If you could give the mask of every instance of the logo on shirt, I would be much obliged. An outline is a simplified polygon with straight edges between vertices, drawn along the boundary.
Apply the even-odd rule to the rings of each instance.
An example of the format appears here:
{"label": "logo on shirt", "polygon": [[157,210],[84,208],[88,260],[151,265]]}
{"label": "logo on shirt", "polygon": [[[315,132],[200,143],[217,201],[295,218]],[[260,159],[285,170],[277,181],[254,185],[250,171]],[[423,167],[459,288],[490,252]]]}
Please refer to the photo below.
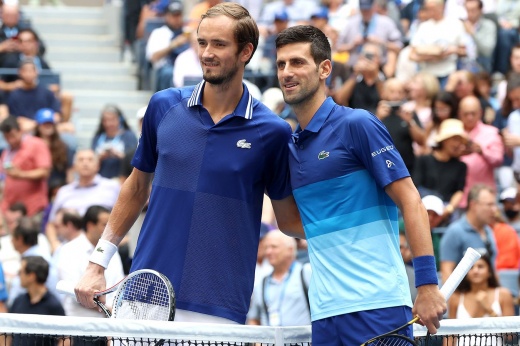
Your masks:
{"label": "logo on shirt", "polygon": [[389,151],[394,149],[394,145],[391,145],[384,147],[377,150],[371,153],[371,156],[374,157],[385,152]]}
{"label": "logo on shirt", "polygon": [[97,250],[95,251],[102,253],[104,252],[104,249],[100,247],[99,247],[95,249]]}
{"label": "logo on shirt", "polygon": [[392,166],[396,166],[395,165],[392,161],[388,160],[386,160],[387,168],[391,168]]}
{"label": "logo on shirt", "polygon": [[247,139],[242,139],[236,142],[238,143],[236,144],[238,148],[249,149],[251,149],[251,143],[249,143],[245,140]]}
{"label": "logo on shirt", "polygon": [[323,151],[321,151],[318,155],[318,159],[321,160],[329,157],[329,152]]}

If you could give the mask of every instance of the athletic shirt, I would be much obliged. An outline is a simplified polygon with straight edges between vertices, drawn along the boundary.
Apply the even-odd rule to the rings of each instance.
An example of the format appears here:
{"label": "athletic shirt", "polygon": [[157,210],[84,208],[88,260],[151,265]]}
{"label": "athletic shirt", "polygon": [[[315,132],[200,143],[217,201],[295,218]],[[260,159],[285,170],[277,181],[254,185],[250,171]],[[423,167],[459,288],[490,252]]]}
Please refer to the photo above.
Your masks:
{"label": "athletic shirt", "polygon": [[[470,336],[469,344],[467,340],[463,340],[465,345],[471,346],[475,345],[484,345],[501,346],[503,341],[494,337],[483,337],[478,339],[474,336]],[[460,295],[459,303],[457,308],[456,317],[458,319],[463,319],[474,318],[468,312],[464,305],[464,294]],[[495,287],[495,295],[494,300],[491,306],[492,311],[494,311],[498,316],[502,316],[502,312],[499,300],[499,289]],[[483,317],[490,317],[486,313]],[[462,345],[462,340],[460,342]],[[481,339],[485,338],[485,340]]]}
{"label": "athletic shirt", "polygon": [[289,160],[293,193],[299,209],[308,242],[309,257],[313,270],[309,291],[312,321],[353,312],[399,306],[411,306],[408,279],[399,248],[397,207],[384,189],[389,183],[410,176],[387,130],[380,120],[365,110],[348,108],[337,105],[332,99],[327,98],[304,130],[298,128],[289,147],[290,153]]}
{"label": "athletic shirt", "polygon": [[131,270],[150,268],[165,274],[171,281],[176,293],[177,308],[225,318],[240,323],[245,323],[253,289],[264,192],[273,200],[279,200],[291,195],[288,168],[288,142],[291,136],[290,126],[250,95],[246,86],[236,109],[216,124],[201,103],[205,82],[198,85],[179,89],[170,88],[156,93],[151,99],[144,117],[142,133],[132,164],[141,171],[154,173],[149,205],[137,243]]}

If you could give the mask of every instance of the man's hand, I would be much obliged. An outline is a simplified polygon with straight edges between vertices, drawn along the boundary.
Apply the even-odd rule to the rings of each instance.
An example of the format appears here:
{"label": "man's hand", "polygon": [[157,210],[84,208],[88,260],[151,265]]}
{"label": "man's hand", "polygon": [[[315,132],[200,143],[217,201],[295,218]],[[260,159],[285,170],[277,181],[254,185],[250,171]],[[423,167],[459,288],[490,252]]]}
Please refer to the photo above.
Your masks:
{"label": "man's hand", "polygon": [[447,310],[446,300],[440,291],[437,285],[425,285],[417,287],[418,294],[412,311],[415,316],[420,316],[420,321],[419,323],[425,326],[431,334],[435,334],[440,326],[440,321]]}
{"label": "man's hand", "polygon": [[[99,265],[89,262],[86,270],[84,274],[78,283],[75,288],[76,298],[78,302],[82,305],[87,308],[96,308],[97,306],[94,300],[94,293],[106,289],[106,281],[104,275],[105,269]],[[103,304],[106,302],[105,296],[100,296],[99,299]]]}
{"label": "man's hand", "polygon": [[391,107],[388,103],[387,101],[381,100],[383,101],[379,101],[376,111],[376,116],[381,120],[382,120],[389,116],[391,112]]}

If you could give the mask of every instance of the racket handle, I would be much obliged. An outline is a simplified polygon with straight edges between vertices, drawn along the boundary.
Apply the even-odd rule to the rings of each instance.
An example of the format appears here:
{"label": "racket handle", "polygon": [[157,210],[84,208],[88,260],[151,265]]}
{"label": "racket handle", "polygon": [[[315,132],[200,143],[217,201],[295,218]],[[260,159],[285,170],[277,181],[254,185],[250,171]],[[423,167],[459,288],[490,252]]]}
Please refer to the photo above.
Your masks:
{"label": "racket handle", "polygon": [[445,282],[440,290],[444,296],[447,301],[451,296],[462,280],[466,275],[477,260],[481,257],[480,253],[473,248],[469,247],[466,251],[464,256],[456,267],[453,272]]}
{"label": "racket handle", "polygon": [[56,290],[60,293],[75,297],[76,297],[74,289],[75,285],[75,284],[70,281],[63,280],[59,280],[56,286]]}

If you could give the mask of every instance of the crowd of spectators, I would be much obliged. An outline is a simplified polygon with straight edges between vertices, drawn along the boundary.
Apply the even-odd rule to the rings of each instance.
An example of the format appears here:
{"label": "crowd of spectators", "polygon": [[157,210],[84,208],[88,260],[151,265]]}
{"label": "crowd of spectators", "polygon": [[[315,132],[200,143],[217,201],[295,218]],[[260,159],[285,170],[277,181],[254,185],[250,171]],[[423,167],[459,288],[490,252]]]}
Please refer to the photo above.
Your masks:
{"label": "crowd of spectators", "polygon": [[[520,270],[520,196],[517,189],[520,177],[520,2],[515,0],[368,0],[239,0],[256,19],[261,33],[260,45],[247,70],[245,82],[253,95],[296,128],[297,121],[289,106],[284,103],[276,80],[276,34],[290,26],[305,23],[316,26],[326,33],[333,48],[333,73],[327,82],[329,95],[339,104],[369,110],[387,127],[410,172],[428,210],[439,275],[443,280],[449,275],[467,247],[471,246],[488,255],[491,267],[500,275],[501,270]],[[17,5],[2,6],[0,33],[0,68],[15,68],[19,72],[0,78],[0,128],[6,143],[1,155],[0,179],[2,184],[0,246],[0,312],[9,310],[19,294],[48,294],[40,286],[39,271],[46,272],[48,286],[57,279],[77,280],[102,232],[121,185],[131,170],[130,162],[138,139],[118,105],[107,105],[100,111],[98,128],[93,134],[90,148],[77,149],[71,120],[72,96],[56,86],[40,83],[38,75],[51,68],[46,60],[43,40]],[[222,0],[201,1],[187,11],[186,2],[174,0],[129,1],[125,2],[124,21],[125,41],[133,47],[141,83],[153,90],[196,84],[203,78],[197,54],[196,29],[202,13]],[[272,236],[266,240],[272,243],[266,255],[261,241],[257,270],[268,276],[274,268],[279,280],[293,263],[307,262],[305,240],[294,242]],[[110,282],[116,282],[127,272],[139,229],[137,225],[120,247],[120,256],[114,257],[107,273]],[[59,296],[67,315],[103,317],[95,311],[87,311]],[[266,320],[265,304],[253,301],[250,323],[257,324]],[[264,203],[263,228],[276,229],[272,210]],[[400,238],[404,262],[408,267],[411,257],[405,237]],[[256,292],[276,283],[258,278]],[[47,269],[32,269],[41,257],[50,263]],[[301,287],[295,290],[300,304],[306,304]],[[21,263],[21,256],[39,257]],[[144,117],[144,108],[138,112],[137,119]],[[305,281],[293,280],[305,288]]]}

